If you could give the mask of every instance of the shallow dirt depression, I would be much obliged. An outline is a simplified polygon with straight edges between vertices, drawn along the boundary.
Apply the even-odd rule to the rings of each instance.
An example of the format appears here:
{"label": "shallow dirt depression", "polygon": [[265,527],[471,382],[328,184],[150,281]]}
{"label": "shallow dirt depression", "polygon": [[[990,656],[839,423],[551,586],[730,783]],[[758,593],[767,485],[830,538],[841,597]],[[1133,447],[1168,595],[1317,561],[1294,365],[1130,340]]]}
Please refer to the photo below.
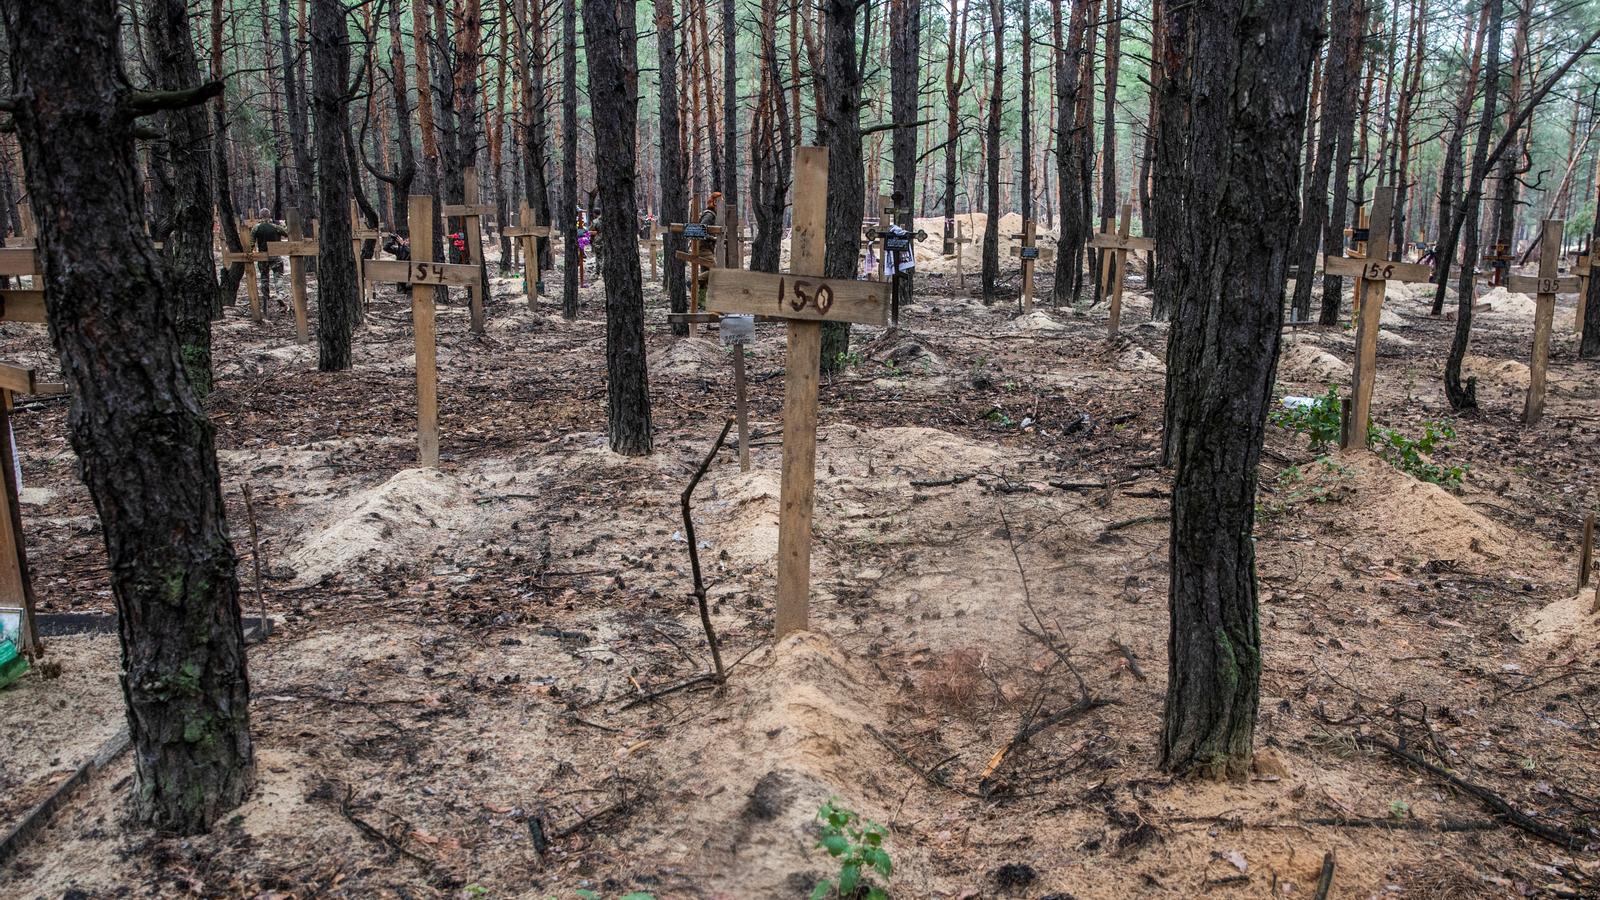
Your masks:
{"label": "shallow dirt depression", "polygon": [[[816,810],[829,797],[888,828],[895,897],[1311,897],[1327,851],[1336,853],[1335,897],[1580,895],[1593,859],[1510,828],[1473,797],[1374,748],[1365,738],[1406,739],[1540,821],[1573,824],[1600,813],[1593,693],[1600,620],[1575,593],[1573,539],[1596,498],[1594,372],[1576,361],[1560,305],[1547,419],[1531,431],[1517,424],[1532,306],[1517,295],[1488,296],[1472,352],[1484,408],[1437,457],[1469,468],[1463,490],[1452,494],[1369,457],[1328,457],[1274,428],[1262,463],[1257,532],[1265,663],[1256,773],[1245,783],[1172,782],[1155,767],[1165,674],[1167,474],[1157,466],[1166,333],[1132,283],[1119,344],[1104,344],[1105,308],[1051,309],[1048,272],[1034,314],[1018,318],[1011,262],[995,304],[957,295],[953,265],[928,263],[898,335],[857,327],[849,367],[822,385],[811,632],[771,646],[783,330],[761,325],[749,353],[754,468],[742,475],[729,447],[695,494],[696,535],[730,680],[639,699],[710,670],[693,602],[677,496],[733,406],[729,353],[704,337],[673,341],[658,285],[647,288],[656,454],[626,460],[605,450],[602,294],[591,284],[578,322],[557,317],[558,275],[538,312],[527,311],[518,280],[496,279],[487,337],[468,336],[463,297],[440,309],[442,468],[415,470],[408,301],[379,288],[352,373],[319,376],[284,315],[257,329],[237,306],[217,328],[218,391],[210,398],[247,606],[256,604],[241,486],[255,492],[268,609],[280,630],[250,654],[258,787],[249,802],[207,837],[181,841],[127,828],[127,756],[93,778],[0,873],[4,896],[527,896],[800,897],[832,869],[817,845]],[[115,639],[59,638],[50,650],[62,673],[0,691],[0,826],[8,827],[121,725]],[[64,404],[45,401],[18,409],[27,534],[45,612],[111,610],[97,524],[64,442]],[[1380,346],[1375,416],[1408,433],[1447,417],[1439,377],[1452,323],[1426,316],[1427,295],[1392,291]],[[1347,380],[1352,341],[1341,330],[1302,329],[1284,353],[1279,392],[1313,396]],[[42,332],[0,325],[18,363],[50,365]]]}

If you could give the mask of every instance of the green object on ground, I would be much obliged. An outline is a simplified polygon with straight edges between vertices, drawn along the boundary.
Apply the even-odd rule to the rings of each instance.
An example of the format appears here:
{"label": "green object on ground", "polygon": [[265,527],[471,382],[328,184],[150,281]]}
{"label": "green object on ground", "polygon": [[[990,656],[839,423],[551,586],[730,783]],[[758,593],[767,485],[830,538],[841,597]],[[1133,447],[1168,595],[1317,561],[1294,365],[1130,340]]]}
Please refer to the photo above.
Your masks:
{"label": "green object on ground", "polygon": [[29,669],[29,662],[21,653],[21,621],[22,610],[0,610],[0,688],[4,688],[23,674]]}

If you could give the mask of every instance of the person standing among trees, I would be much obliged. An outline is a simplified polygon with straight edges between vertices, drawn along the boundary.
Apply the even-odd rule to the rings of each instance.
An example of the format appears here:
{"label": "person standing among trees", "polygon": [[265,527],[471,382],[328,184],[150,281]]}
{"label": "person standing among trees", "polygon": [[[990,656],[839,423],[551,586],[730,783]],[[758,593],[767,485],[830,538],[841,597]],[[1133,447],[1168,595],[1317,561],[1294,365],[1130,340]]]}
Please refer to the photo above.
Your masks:
{"label": "person standing among trees", "polygon": [[[723,193],[714,191],[709,196],[706,207],[699,215],[698,223],[703,226],[714,226],[718,224],[719,208]],[[700,309],[703,301],[703,294],[709,278],[709,269],[702,268],[699,273],[696,286],[696,298],[695,309]],[[701,241],[700,247],[703,253],[714,256],[718,239],[713,235]]]}
{"label": "person standing among trees", "polygon": [[[270,242],[286,240],[288,234],[287,229],[270,218],[270,210],[260,209],[260,221],[251,229],[251,238],[255,251],[264,252]],[[274,257],[257,263],[262,297],[272,297],[271,276],[273,272],[282,272],[282,257]],[[282,298],[276,298],[277,309],[283,311],[288,308]]]}

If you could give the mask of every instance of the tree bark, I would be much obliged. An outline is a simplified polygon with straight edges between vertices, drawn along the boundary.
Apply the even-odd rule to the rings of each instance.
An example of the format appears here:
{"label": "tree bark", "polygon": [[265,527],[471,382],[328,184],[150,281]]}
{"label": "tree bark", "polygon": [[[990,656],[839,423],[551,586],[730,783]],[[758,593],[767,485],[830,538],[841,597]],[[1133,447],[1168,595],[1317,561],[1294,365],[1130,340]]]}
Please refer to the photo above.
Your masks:
{"label": "tree bark", "polygon": [[[654,0],[655,21],[660,72],[659,111],[660,126],[659,142],[661,165],[661,219],[662,223],[687,222],[689,216],[684,153],[680,137],[681,122],[678,101],[678,31],[674,23],[673,0]],[[676,314],[689,312],[688,291],[685,282],[685,262],[674,255],[682,242],[678,236],[663,230],[663,254],[669,309]],[[689,333],[687,323],[673,323],[673,334],[685,336]]]}
{"label": "tree bark", "polygon": [[1292,230],[1298,213],[1299,155],[1310,67],[1317,43],[1316,10],[1298,0],[1198,0],[1169,7],[1153,217],[1158,256],[1170,274],[1156,281],[1174,311],[1168,354],[1167,421],[1175,468],[1171,523],[1169,675],[1160,745],[1160,764],[1166,771],[1243,779],[1250,769],[1261,662],[1253,529],[1257,471],[1274,379]]}
{"label": "tree bark", "polygon": [[[819,143],[828,148],[829,156],[825,268],[825,277],[855,278],[864,206],[864,177],[859,117],[862,82],[856,56],[856,0],[821,0],[826,55],[823,60],[817,115]],[[843,367],[849,348],[850,331],[848,323],[828,322],[822,325],[821,372],[832,373]]]}
{"label": "tree bark", "polygon": [[[1305,201],[1298,226],[1295,261],[1298,268],[1291,305],[1296,320],[1309,321],[1317,258],[1329,213],[1329,182],[1339,142],[1347,138],[1351,125],[1350,85],[1356,75],[1348,69],[1351,58],[1350,44],[1356,40],[1356,0],[1332,0],[1329,16],[1329,39],[1315,155],[1304,195]],[[1340,243],[1328,245],[1328,253],[1343,247],[1341,227]]]}
{"label": "tree bark", "polygon": [[279,0],[279,51],[281,58],[285,100],[295,177],[291,180],[292,192],[287,205],[307,209],[314,207],[313,168],[308,142],[307,106],[304,96],[304,63],[290,39],[290,8],[288,0]]}
{"label": "tree bark", "polygon": [[1593,187],[1596,193],[1595,212],[1589,244],[1590,267],[1586,295],[1577,299],[1583,306],[1584,312],[1582,338],[1579,349],[1580,357],[1589,359],[1600,357],[1600,276],[1600,267],[1595,266],[1600,257],[1600,178],[1597,178]]}
{"label": "tree bark", "polygon": [[17,127],[26,167],[26,182],[39,224],[39,247],[50,332],[72,396],[69,433],[102,526],[119,618],[124,694],[136,776],[134,811],[141,824],[180,834],[200,833],[243,800],[253,779],[248,684],[239,613],[234,554],[227,530],[211,425],[185,373],[164,267],[136,223],[141,215],[128,84],[120,64],[117,6],[112,0],[84,0],[67,16],[54,4],[2,0]]}
{"label": "tree bark", "polygon": [[360,294],[351,239],[352,225],[350,216],[351,178],[344,138],[347,119],[346,99],[349,76],[349,44],[343,0],[312,0],[310,29],[313,76],[312,104],[317,145],[319,222],[318,319],[317,330],[320,372],[340,371],[351,367],[351,338],[359,312]]}
{"label": "tree bark", "polygon": [[635,187],[638,79],[636,16],[633,0],[586,0],[583,7],[590,98],[597,143],[607,150],[595,157],[601,220],[600,240],[609,244],[600,257],[606,292],[608,392],[608,433],[611,450],[626,455],[648,455],[652,444],[640,262],[631,226],[638,207]]}
{"label": "tree bark", "polygon": [[[1086,142],[1077,120],[1081,89],[1085,31],[1088,27],[1086,2],[1074,3],[1070,20],[1064,34],[1059,0],[1052,0],[1052,13],[1056,44],[1055,62],[1057,187],[1059,203],[1059,235],[1053,297],[1055,305],[1071,305],[1080,297],[1083,287],[1083,263],[1091,226],[1084,201],[1087,187],[1084,177]],[[1169,312],[1161,308],[1160,294],[1155,297],[1153,315],[1164,319]]]}
{"label": "tree bark", "polygon": [[[153,224],[152,236],[165,242],[162,252],[168,270],[170,295],[181,353],[187,376],[198,398],[204,398],[212,389],[212,341],[210,323],[219,298],[213,242],[213,177],[212,138],[203,104],[159,113],[165,140],[152,143],[152,152],[160,157],[160,164],[153,166],[167,219]],[[192,90],[201,84],[195,41],[189,24],[187,3],[182,0],[150,0],[145,7],[152,89],[164,91]]]}
{"label": "tree bark", "polygon": [[564,52],[562,66],[563,79],[562,120],[562,188],[559,212],[560,220],[558,230],[563,236],[564,266],[562,316],[574,320],[579,314],[579,249],[576,236],[577,154],[578,142],[576,64],[576,0],[562,0]]}
{"label": "tree bark", "polygon": [[[1325,135],[1322,146],[1330,149],[1332,196],[1325,220],[1322,248],[1326,254],[1343,254],[1346,217],[1350,205],[1349,192],[1353,136],[1367,14],[1367,0],[1336,0],[1338,8],[1332,17],[1333,39],[1343,54],[1335,57],[1335,46],[1330,43],[1330,57],[1327,65],[1328,83],[1324,93],[1325,118],[1322,125]],[[1319,321],[1320,325],[1331,326],[1338,324],[1342,303],[1343,279],[1339,275],[1325,274]],[[1302,290],[1306,291],[1309,312],[1309,283],[1303,290],[1297,283],[1296,292],[1297,303]]]}
{"label": "tree bark", "polygon": [[1478,222],[1483,182],[1490,164],[1488,156],[1495,118],[1499,87],[1500,64],[1499,59],[1503,19],[1503,0],[1487,0],[1489,11],[1486,54],[1484,63],[1483,86],[1484,95],[1470,174],[1468,178],[1460,220],[1465,229],[1463,261],[1458,286],[1457,320],[1450,350],[1446,360],[1444,379],[1447,399],[1453,410],[1476,409],[1476,378],[1470,378],[1463,384],[1461,380],[1461,368],[1469,344],[1475,297],[1475,262],[1478,256]]}
{"label": "tree bark", "polygon": [[[892,0],[890,35],[891,77],[891,118],[897,125],[893,133],[893,198],[895,206],[904,210],[900,215],[900,226],[911,232],[915,232],[914,213],[918,134],[916,125],[919,101],[921,22],[921,0]],[[894,308],[897,312],[909,306],[914,296],[914,271],[893,275]]]}
{"label": "tree bark", "polygon": [[997,286],[999,263],[999,223],[1002,213],[1000,206],[1000,129],[1003,98],[1004,52],[1004,20],[1002,0],[990,0],[991,24],[993,31],[993,80],[988,112],[986,135],[987,154],[986,179],[987,184],[986,223],[983,237],[981,279],[982,301],[987,305],[993,301]]}
{"label": "tree bark", "polygon": [[[220,233],[227,252],[236,253],[243,251],[243,243],[236,227],[239,218],[234,205],[229,173],[227,128],[228,122],[226,93],[218,96],[213,107],[213,136],[211,141],[216,207],[220,220]],[[224,79],[223,54],[223,0],[212,0],[210,24],[211,28],[210,75],[213,80],[220,81]],[[238,287],[244,276],[244,265],[229,265],[221,274],[216,305],[213,310],[213,318],[221,318],[222,307],[234,305]]]}

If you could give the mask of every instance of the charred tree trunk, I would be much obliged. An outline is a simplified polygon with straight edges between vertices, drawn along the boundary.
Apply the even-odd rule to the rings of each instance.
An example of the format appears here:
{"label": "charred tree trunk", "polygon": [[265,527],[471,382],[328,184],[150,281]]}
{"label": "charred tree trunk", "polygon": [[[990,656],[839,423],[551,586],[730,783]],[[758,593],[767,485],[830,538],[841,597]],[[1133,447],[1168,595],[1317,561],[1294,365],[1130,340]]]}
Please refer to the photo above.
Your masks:
{"label": "charred tree trunk", "polygon": [[[1086,2],[1075,3],[1065,35],[1062,27],[1061,0],[1052,0],[1052,14],[1056,43],[1055,61],[1057,186],[1060,224],[1053,298],[1056,305],[1073,304],[1083,292],[1083,264],[1090,228],[1083,200],[1087,187],[1084,177],[1085,134],[1078,127],[1076,112],[1080,101],[1082,61],[1086,28]],[[1154,297],[1153,316],[1164,319],[1169,313],[1162,305],[1162,294]]]}
{"label": "charred tree trunk", "polygon": [[1257,470],[1278,355],[1284,288],[1298,203],[1299,145],[1318,30],[1313,5],[1292,0],[1199,0],[1169,7],[1154,217],[1157,252],[1169,274],[1156,282],[1156,290],[1170,292],[1173,321],[1168,352],[1167,435],[1175,469],[1171,519],[1169,671],[1159,759],[1165,771],[1242,779],[1249,773],[1259,693],[1261,658],[1253,531]]}
{"label": "charred tree trunk", "polygon": [[343,0],[312,0],[310,29],[313,76],[312,103],[317,144],[319,220],[318,323],[319,371],[340,371],[351,367],[351,337],[359,312],[360,294],[351,239],[350,192],[351,173],[345,146],[347,87],[349,79],[349,45]]}
{"label": "charred tree trunk", "polygon": [[227,532],[212,427],[185,373],[164,267],[136,223],[141,218],[133,130],[140,106],[121,69],[117,9],[113,0],[85,0],[66,16],[53,4],[8,0],[0,3],[10,52],[14,117],[26,167],[26,182],[39,224],[39,247],[50,332],[72,396],[69,433],[102,526],[119,619],[123,687],[136,774],[133,809],[141,824],[180,834],[201,833],[244,799],[252,782],[253,756],[249,727],[249,692],[239,613],[234,552]]}
{"label": "charred tree trunk", "polygon": [[[897,125],[893,133],[893,201],[896,207],[904,209],[899,224],[908,231],[915,232],[914,213],[918,134],[916,125],[919,97],[921,21],[921,0],[892,0],[890,35],[891,77],[891,118]],[[909,306],[914,296],[913,271],[893,276],[894,309],[898,311]]]}
{"label": "charred tree trunk", "polygon": [[[1309,321],[1317,258],[1329,214],[1329,182],[1340,140],[1347,139],[1352,124],[1347,116],[1353,113],[1349,87],[1355,75],[1348,67],[1351,57],[1350,45],[1356,38],[1356,0],[1332,0],[1329,16],[1329,42],[1315,155],[1307,183],[1297,236],[1295,262],[1298,267],[1291,306],[1296,320]],[[1342,242],[1328,245],[1330,255],[1342,246]]]}
{"label": "charred tree trunk", "polygon": [[[856,0],[822,0],[824,43],[827,49],[823,62],[817,114],[819,142],[829,150],[825,277],[855,278],[864,205],[864,176],[859,117],[862,83],[856,55]],[[827,322],[822,325],[821,370],[829,374],[842,368],[849,349],[850,332],[848,323]]]}
{"label": "charred tree trunk", "polygon": [[579,314],[579,249],[575,228],[576,218],[578,125],[577,120],[576,47],[576,0],[562,0],[563,33],[564,45],[562,69],[563,75],[562,114],[562,188],[559,212],[560,220],[557,230],[563,236],[564,266],[562,316],[574,320]]}
{"label": "charred tree trunk", "polygon": [[[679,135],[681,127],[677,80],[679,72],[678,31],[674,23],[673,0],[654,0],[654,7],[660,75],[659,115],[660,123],[659,145],[661,164],[661,222],[687,222],[689,216],[684,153]],[[678,236],[664,230],[663,237],[664,267],[669,307],[673,313],[689,312],[688,291],[685,282],[686,263],[674,255],[681,242]],[[673,333],[683,337],[688,334],[687,323],[674,323]]]}
{"label": "charred tree trunk", "polygon": [[600,254],[606,293],[608,396],[608,433],[611,450],[626,455],[646,455],[651,452],[652,440],[640,263],[631,226],[637,211],[635,173],[638,78],[636,17],[632,0],[586,0],[583,7],[590,98],[597,143],[607,149],[596,157],[601,222],[600,240],[611,244]]}
{"label": "charred tree trunk", "polygon": [[284,204],[310,210],[314,205],[313,169],[308,142],[308,116],[304,90],[304,62],[290,38],[291,18],[289,0],[279,0],[278,30],[284,92],[294,170],[292,185],[292,202]]}
{"label": "charred tree trunk", "polygon": [[[152,144],[152,151],[161,157],[161,164],[154,167],[167,218],[153,227],[152,234],[165,242],[163,251],[180,350],[188,378],[197,397],[204,398],[212,388],[212,343],[210,323],[218,297],[213,239],[213,164],[210,132],[203,103],[160,113],[164,140]],[[162,91],[194,90],[202,84],[185,0],[150,0],[147,9],[148,56],[154,89]]]}
{"label": "charred tree trunk", "polygon": [[[244,249],[236,224],[240,220],[234,205],[229,175],[227,126],[228,122],[227,99],[225,93],[218,96],[213,107],[213,134],[211,143],[216,206],[221,222],[220,233],[227,252],[238,253]],[[212,0],[210,25],[211,29],[210,73],[212,80],[223,81],[225,74],[223,64],[223,0]],[[231,265],[222,271],[217,298],[217,306],[213,310],[213,318],[220,318],[222,307],[232,305],[235,301],[238,287],[244,276],[243,265]]]}
{"label": "charred tree trunk", "polygon": [[[1330,150],[1332,193],[1322,240],[1323,251],[1328,254],[1342,254],[1347,211],[1350,205],[1349,193],[1352,149],[1368,0],[1335,0],[1335,11],[1330,18],[1334,35],[1327,66],[1328,80],[1324,95],[1324,113],[1322,146]],[[1343,281],[1340,275],[1324,274],[1319,323],[1325,326],[1337,325],[1342,305]],[[1297,303],[1302,289],[1297,283],[1296,298]],[[1320,205],[1316,217],[1323,219]],[[1310,287],[1305,287],[1308,305]]]}
{"label": "charred tree trunk", "polygon": [[1003,96],[1004,50],[1003,42],[1004,28],[1003,6],[1001,0],[990,0],[991,25],[993,29],[993,84],[989,103],[986,133],[987,151],[987,213],[982,246],[981,288],[983,302],[987,304],[993,301],[997,285],[999,265],[999,223],[1002,212],[1000,208],[1000,131]]}
{"label": "charred tree trunk", "polygon": [[1489,9],[1483,77],[1483,99],[1471,168],[1461,209],[1460,225],[1465,228],[1463,263],[1458,283],[1457,319],[1450,351],[1447,356],[1444,375],[1446,396],[1452,408],[1457,410],[1476,409],[1476,378],[1470,378],[1463,384],[1461,380],[1461,368],[1469,344],[1475,298],[1475,261],[1478,256],[1478,233],[1482,186],[1490,164],[1489,152],[1496,112],[1500,70],[1499,58],[1503,19],[1503,0],[1487,0]]}

